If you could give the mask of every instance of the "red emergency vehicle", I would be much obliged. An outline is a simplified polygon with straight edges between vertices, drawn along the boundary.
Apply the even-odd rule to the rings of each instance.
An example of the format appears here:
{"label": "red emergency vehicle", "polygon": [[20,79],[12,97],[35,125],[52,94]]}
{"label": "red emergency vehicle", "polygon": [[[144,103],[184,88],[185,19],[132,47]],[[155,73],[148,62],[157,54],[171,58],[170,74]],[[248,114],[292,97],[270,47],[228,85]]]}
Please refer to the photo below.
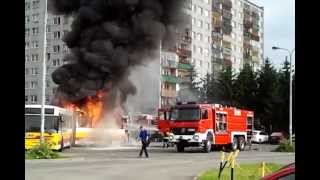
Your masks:
{"label": "red emergency vehicle", "polygon": [[212,147],[215,145],[224,145],[228,146],[232,149],[244,150],[246,142],[251,138],[253,127],[253,121],[254,115],[253,111],[244,110],[233,107],[228,107],[217,104],[202,104],[191,102],[186,103],[178,103],[177,105],[167,108],[159,109],[158,114],[158,127],[161,133],[169,132],[169,142],[176,144],[177,152],[183,152],[185,147],[202,147],[205,152],[210,152]]}

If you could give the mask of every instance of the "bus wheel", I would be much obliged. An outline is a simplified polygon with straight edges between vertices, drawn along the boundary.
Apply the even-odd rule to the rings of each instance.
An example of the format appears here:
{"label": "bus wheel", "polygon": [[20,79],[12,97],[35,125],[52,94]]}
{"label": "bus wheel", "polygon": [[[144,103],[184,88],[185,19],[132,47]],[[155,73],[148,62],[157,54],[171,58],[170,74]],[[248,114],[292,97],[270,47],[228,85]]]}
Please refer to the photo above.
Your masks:
{"label": "bus wheel", "polygon": [[238,147],[240,151],[243,151],[245,148],[245,141],[244,136],[243,138],[242,136],[238,138],[238,146],[240,147]]}

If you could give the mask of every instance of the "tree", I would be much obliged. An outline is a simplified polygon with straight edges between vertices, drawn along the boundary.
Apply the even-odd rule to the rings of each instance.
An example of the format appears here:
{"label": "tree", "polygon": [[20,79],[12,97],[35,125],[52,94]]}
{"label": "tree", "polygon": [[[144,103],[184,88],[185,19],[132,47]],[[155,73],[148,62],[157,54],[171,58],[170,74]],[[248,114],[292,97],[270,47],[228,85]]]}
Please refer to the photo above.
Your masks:
{"label": "tree", "polygon": [[243,68],[240,72],[235,81],[234,86],[235,89],[234,92],[235,105],[241,108],[250,109],[255,110],[256,104],[256,95],[257,87],[256,78],[256,74],[253,70],[252,66],[248,65],[250,64],[245,64]]}
{"label": "tree", "polygon": [[218,81],[217,79],[218,83],[217,93],[219,96],[221,105],[222,104],[234,106],[235,104],[235,99],[234,84],[234,80],[235,76],[232,71],[232,67],[230,66],[226,66],[219,74]]}
{"label": "tree", "polygon": [[258,73],[257,82],[256,104],[255,113],[256,120],[259,120],[261,125],[266,128],[269,133],[271,133],[272,129],[272,125],[275,124],[274,111],[279,107],[275,106],[278,102],[277,92],[278,92],[279,85],[278,81],[277,76],[278,75],[276,70],[271,64],[268,58],[266,60],[264,65]]}
{"label": "tree", "polygon": [[211,74],[207,74],[205,78],[201,81],[202,83],[199,89],[200,91],[200,98],[202,102],[213,103],[217,103],[219,99],[218,98],[219,95],[218,88],[217,80],[214,78],[214,74],[213,73]]}
{"label": "tree", "polygon": [[188,80],[184,82],[180,83],[180,89],[177,96],[177,101],[199,101],[200,97],[200,93],[199,86],[201,83],[202,82],[197,81],[197,74],[194,68],[194,66],[192,66],[192,67],[189,71],[188,75],[185,76]]}

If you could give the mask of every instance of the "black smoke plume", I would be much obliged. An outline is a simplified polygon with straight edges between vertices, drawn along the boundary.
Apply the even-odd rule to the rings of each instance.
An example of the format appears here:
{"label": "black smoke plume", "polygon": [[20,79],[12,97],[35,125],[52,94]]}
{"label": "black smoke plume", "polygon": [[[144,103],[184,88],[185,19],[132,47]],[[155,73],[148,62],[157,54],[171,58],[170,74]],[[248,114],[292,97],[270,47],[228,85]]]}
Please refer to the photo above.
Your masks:
{"label": "black smoke plume", "polygon": [[72,30],[64,36],[63,40],[70,49],[70,54],[64,57],[68,63],[58,68],[52,75],[52,79],[58,86],[54,103],[59,105],[61,101],[65,101],[77,103],[89,96],[95,96],[98,91],[105,91],[109,96],[108,102],[112,97],[116,97],[116,93],[120,93],[122,104],[128,96],[136,93],[136,89],[129,79],[130,69],[131,67],[144,64],[158,56],[160,41],[162,41],[162,48],[169,48],[174,46],[177,37],[176,33],[186,20],[182,7],[184,0],[49,0],[48,4],[50,12],[57,15],[69,15],[73,16],[73,22],[71,26]]}

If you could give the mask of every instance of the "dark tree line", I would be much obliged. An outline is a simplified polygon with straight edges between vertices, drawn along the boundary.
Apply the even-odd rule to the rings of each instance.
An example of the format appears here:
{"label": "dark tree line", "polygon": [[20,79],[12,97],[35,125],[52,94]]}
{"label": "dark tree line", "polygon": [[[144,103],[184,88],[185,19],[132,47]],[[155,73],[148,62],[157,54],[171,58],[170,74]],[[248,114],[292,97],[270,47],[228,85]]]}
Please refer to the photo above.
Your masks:
{"label": "dark tree line", "polygon": [[[235,74],[230,66],[225,67],[215,78],[213,74],[209,74],[199,82],[193,84],[192,89],[199,94],[199,98],[202,102],[215,103],[232,106],[245,109],[252,110],[255,112],[255,128],[260,129],[264,129],[268,132],[277,131],[282,131],[289,132],[289,91],[290,65],[288,61],[284,62],[282,67],[278,70],[272,65],[268,59],[267,59],[259,71],[255,72],[250,65],[246,64],[239,73]],[[293,111],[294,113],[295,87],[295,77],[293,74]],[[295,120],[293,115],[293,130],[294,128]],[[196,86],[200,84],[202,86]]]}

